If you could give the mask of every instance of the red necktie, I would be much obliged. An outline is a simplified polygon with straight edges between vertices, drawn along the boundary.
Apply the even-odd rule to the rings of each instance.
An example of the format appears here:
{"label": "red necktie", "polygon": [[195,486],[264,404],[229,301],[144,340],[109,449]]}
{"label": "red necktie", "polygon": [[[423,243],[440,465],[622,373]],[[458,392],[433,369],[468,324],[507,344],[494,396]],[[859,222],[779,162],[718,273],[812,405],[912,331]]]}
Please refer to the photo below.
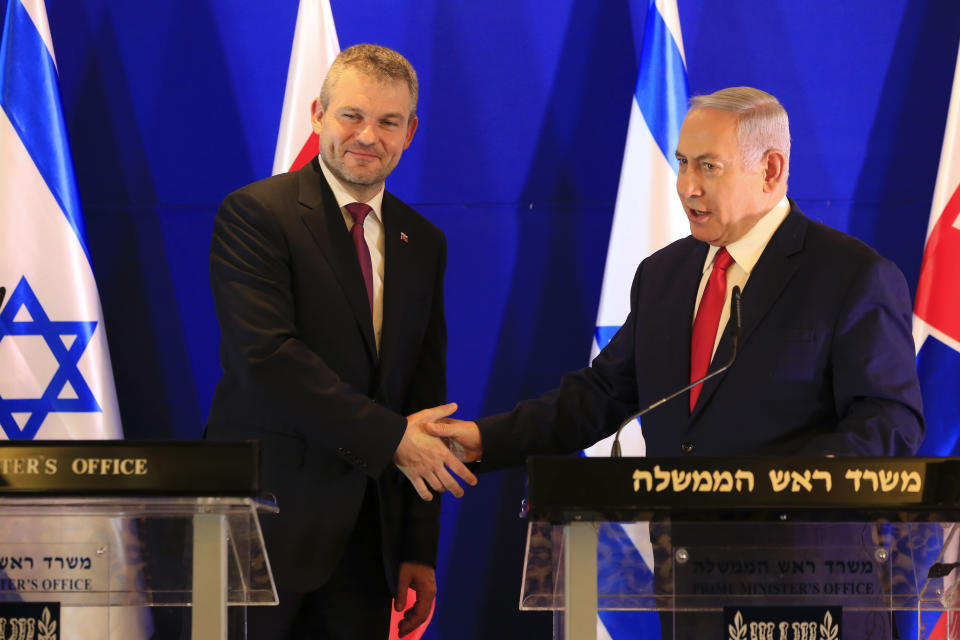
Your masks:
{"label": "red necktie", "polygon": [[[724,246],[715,255],[713,266],[694,321],[691,346],[691,366],[690,381],[692,382],[706,375],[712,356],[720,318],[724,304],[726,287],[726,270],[734,261]],[[691,414],[702,389],[702,384],[690,389],[690,408]]]}
{"label": "red necktie", "polygon": [[373,312],[373,290],[372,267],[370,252],[364,236],[363,224],[366,216],[372,211],[371,207],[363,203],[355,202],[346,205],[346,209],[353,219],[354,224],[351,230],[351,235],[357,254],[365,285],[371,312]]}

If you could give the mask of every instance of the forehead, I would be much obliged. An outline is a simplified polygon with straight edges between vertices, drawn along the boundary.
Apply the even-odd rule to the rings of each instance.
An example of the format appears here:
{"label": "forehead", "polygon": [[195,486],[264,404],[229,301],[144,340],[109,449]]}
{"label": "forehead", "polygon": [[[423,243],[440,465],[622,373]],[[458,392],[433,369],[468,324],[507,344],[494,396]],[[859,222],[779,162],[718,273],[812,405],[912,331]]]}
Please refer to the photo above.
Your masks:
{"label": "forehead", "polygon": [[410,113],[412,101],[408,85],[402,80],[383,78],[365,73],[354,68],[347,68],[330,88],[330,108],[353,107],[374,112],[394,112],[405,115]]}
{"label": "forehead", "polygon": [[734,113],[711,108],[700,108],[689,111],[683,123],[678,140],[677,152],[688,157],[699,157],[705,155],[720,157],[732,157],[740,153],[737,132],[738,116]]}

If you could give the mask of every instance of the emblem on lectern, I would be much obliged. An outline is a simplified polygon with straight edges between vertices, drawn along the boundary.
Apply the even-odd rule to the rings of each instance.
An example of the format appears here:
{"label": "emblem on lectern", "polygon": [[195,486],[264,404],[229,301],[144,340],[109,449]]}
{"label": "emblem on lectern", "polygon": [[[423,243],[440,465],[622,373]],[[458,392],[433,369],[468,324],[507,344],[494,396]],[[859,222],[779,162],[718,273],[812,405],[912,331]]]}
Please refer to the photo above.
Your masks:
{"label": "emblem on lectern", "polygon": [[[727,619],[727,640],[838,640],[840,636],[839,620],[841,616],[841,609],[837,607],[751,607],[737,608],[727,607],[724,614]],[[819,615],[822,611],[823,617],[819,622]],[[838,618],[835,622],[834,612]]]}
{"label": "emblem on lectern", "polygon": [[59,603],[37,603],[17,602],[15,603],[0,603],[0,640],[57,640],[59,623]]}

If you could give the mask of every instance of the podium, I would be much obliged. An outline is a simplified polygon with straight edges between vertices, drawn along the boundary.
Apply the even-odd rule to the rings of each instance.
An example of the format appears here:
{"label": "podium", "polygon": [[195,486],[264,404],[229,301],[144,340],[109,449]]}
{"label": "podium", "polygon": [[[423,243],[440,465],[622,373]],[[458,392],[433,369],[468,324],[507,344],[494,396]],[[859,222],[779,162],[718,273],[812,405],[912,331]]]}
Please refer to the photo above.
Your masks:
{"label": "podium", "polygon": [[720,638],[732,640],[819,640],[928,637],[934,624],[947,625],[945,639],[960,638],[956,615],[960,609],[960,458],[616,458],[534,457],[528,460],[528,531],[520,609],[555,611],[555,638],[582,640],[597,638],[597,618],[626,627],[659,624],[663,638]]}
{"label": "podium", "polygon": [[259,513],[277,512],[275,503],[257,498],[257,444],[200,442],[139,443],[128,441],[6,442],[0,445],[0,636],[26,638],[68,640],[75,638],[149,638],[156,613],[178,607],[190,615],[175,623],[178,637],[208,640],[245,639],[244,606],[277,604],[277,595],[259,524]]}

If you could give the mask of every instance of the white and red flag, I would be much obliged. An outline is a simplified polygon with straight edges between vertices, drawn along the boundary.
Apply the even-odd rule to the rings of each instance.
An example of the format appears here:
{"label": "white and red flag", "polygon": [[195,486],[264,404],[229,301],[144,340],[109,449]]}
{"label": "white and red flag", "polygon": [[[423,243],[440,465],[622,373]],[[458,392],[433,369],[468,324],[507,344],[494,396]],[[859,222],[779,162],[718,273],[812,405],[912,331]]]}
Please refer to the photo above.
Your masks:
{"label": "white and red flag", "polygon": [[310,110],[313,100],[319,97],[322,84],[328,70],[340,49],[329,0],[300,0],[289,65],[280,125],[273,166],[273,175],[301,168],[318,154],[318,141],[311,124]]}
{"label": "white and red flag", "polygon": [[[917,364],[922,391],[927,428],[925,439],[917,455],[934,456],[960,456],[960,175],[960,53],[959,51],[953,86],[914,308],[914,336],[917,352]],[[960,638],[960,611],[949,611],[942,614],[937,622],[923,633],[923,640],[943,640]],[[955,543],[944,549],[943,562],[957,562],[958,549]],[[957,590],[955,572],[944,578],[944,590]]]}

